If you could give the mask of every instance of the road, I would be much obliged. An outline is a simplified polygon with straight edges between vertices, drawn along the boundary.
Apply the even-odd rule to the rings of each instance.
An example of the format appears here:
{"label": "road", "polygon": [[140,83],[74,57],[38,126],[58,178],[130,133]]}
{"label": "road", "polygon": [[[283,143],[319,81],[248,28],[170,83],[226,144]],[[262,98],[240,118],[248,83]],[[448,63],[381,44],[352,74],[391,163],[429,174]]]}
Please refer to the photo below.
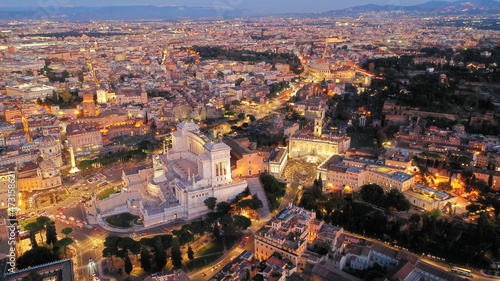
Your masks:
{"label": "road", "polygon": [[[253,253],[254,251],[254,242],[253,235],[249,235],[251,237],[243,239],[245,244],[243,248],[236,246],[234,249],[230,250],[223,254],[223,256],[216,261],[211,264],[209,264],[205,267],[196,271],[188,273],[188,276],[194,281],[208,281],[225,266],[245,250],[249,251]],[[239,245],[240,243],[238,240],[234,245]]]}
{"label": "road", "polygon": [[[109,169],[100,173],[107,177],[99,177],[98,181],[91,183],[87,181],[91,176],[86,177],[73,184],[66,187],[71,194],[61,202],[46,207],[35,209],[28,209],[27,212],[37,212],[46,211],[46,215],[62,215],[66,216],[66,221],[70,222],[68,218],[73,217],[75,220],[86,221],[84,205],[80,202],[83,197],[91,197],[93,192],[97,195],[104,190],[121,184],[121,177],[122,171],[137,171],[146,167],[146,164],[141,164]],[[71,223],[67,224],[60,219],[54,219],[59,240],[65,236],[59,232],[64,228],[72,226],[73,232],[68,236],[73,238],[75,242],[69,247],[75,255],[73,258],[74,266],[79,276],[88,275],[88,265],[90,257],[97,261],[102,258],[103,242],[108,235],[126,236],[130,234],[116,233],[103,230],[97,227],[86,225],[82,229]],[[165,226],[152,228],[146,232],[149,234],[165,234],[169,231]],[[22,253],[29,249],[29,239],[24,239],[17,243]],[[109,183],[100,187],[97,186],[104,181]],[[36,235],[38,242],[40,239],[40,234]],[[59,210],[57,208],[64,208]]]}

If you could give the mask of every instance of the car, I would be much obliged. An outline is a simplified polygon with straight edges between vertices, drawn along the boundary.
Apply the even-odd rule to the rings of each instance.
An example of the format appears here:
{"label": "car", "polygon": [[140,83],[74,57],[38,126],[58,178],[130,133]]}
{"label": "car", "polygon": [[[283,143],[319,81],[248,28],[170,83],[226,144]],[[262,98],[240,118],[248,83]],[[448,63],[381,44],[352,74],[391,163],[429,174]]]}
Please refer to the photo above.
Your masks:
{"label": "car", "polygon": [[69,217],[69,220],[74,221],[76,219],[73,217]]}
{"label": "car", "polygon": [[92,248],[95,249],[99,247],[97,244],[94,244]]}
{"label": "car", "polygon": [[239,244],[239,247],[242,248],[245,246],[245,242],[244,244],[243,242]]}
{"label": "car", "polygon": [[96,227],[94,227],[93,230],[96,231],[99,229]]}
{"label": "car", "polygon": [[205,273],[202,274],[203,278],[204,277],[208,275]]}
{"label": "car", "polygon": [[66,216],[65,215],[61,215],[62,220],[63,219],[66,219]]}

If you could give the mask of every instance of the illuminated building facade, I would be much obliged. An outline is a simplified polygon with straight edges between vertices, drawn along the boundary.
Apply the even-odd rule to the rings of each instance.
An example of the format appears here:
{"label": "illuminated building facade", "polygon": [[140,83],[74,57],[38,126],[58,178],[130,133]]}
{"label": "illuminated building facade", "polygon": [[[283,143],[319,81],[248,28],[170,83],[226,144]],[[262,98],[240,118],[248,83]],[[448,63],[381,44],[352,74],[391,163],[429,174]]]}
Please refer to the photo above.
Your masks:
{"label": "illuminated building facade", "polygon": [[122,178],[125,186],[121,193],[96,203],[95,207],[100,219],[118,212],[129,211],[141,216],[145,227],[180,219],[188,220],[200,217],[206,214],[208,210],[204,203],[207,198],[214,197],[220,202],[232,200],[247,187],[247,182],[239,179],[233,179],[231,175],[230,153],[231,148],[223,142],[210,139],[199,131],[199,127],[193,123],[180,123],[172,134],[172,149],[153,157],[153,168],[142,170],[135,174],[128,175],[124,174]]}

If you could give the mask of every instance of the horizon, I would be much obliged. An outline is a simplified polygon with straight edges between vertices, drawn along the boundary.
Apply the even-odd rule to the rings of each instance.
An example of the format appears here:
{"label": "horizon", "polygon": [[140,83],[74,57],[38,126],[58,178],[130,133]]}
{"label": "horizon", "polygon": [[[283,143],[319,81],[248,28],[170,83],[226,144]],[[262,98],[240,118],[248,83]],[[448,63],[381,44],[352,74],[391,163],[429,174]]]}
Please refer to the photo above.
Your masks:
{"label": "horizon", "polygon": [[[162,0],[148,0],[144,1],[132,0],[111,0],[107,1],[89,0],[82,5],[81,1],[73,0],[55,0],[54,3],[44,5],[39,0],[26,0],[21,3],[4,4],[0,4],[0,8],[20,8],[24,9],[41,8],[74,7],[120,7],[131,6],[188,7],[222,7],[226,9],[239,10],[246,10],[257,13],[312,13],[343,9],[372,4],[383,6],[387,5],[402,6],[409,6],[432,2],[428,0],[409,0],[405,1],[397,0],[355,0],[348,2],[336,0],[314,0],[310,1],[286,0],[272,0],[274,1],[258,0],[251,1],[245,0],[214,0],[210,1],[196,0],[185,1],[177,0],[172,0],[168,1]],[[442,2],[458,2],[451,0],[442,0]]]}

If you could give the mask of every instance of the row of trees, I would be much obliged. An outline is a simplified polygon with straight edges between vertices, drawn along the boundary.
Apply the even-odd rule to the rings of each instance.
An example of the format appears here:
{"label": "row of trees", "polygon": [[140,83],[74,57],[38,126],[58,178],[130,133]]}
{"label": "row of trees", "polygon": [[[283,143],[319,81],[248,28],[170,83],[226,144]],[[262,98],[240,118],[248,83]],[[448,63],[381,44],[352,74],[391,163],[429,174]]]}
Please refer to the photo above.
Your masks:
{"label": "row of trees", "polygon": [[[33,266],[40,265],[45,263],[59,260],[59,256],[62,248],[62,254],[67,257],[67,246],[72,245],[75,241],[67,236],[74,230],[70,227],[65,228],[60,232],[66,236],[60,240],[58,240],[55,224],[51,219],[45,216],[42,216],[37,218],[35,222],[31,222],[25,226],[25,230],[30,233],[30,241],[32,245],[32,249],[27,251],[21,256],[18,259],[16,264],[18,269],[22,269]],[[36,233],[39,233],[42,245],[39,247],[36,237]],[[43,238],[43,233],[45,233],[45,241]]]}
{"label": "row of trees", "polygon": [[278,181],[274,176],[265,173],[260,176],[260,180],[263,186],[267,196],[270,206],[271,211],[278,209],[281,201],[279,200],[286,194],[286,184]]}
{"label": "row of trees", "polygon": [[377,206],[384,208],[394,209],[398,211],[408,211],[412,205],[410,203],[402,193],[396,189],[392,189],[386,193],[385,193],[383,188],[376,184],[368,184],[361,187],[360,193],[361,197],[364,201]]}
{"label": "row of trees", "polygon": [[277,53],[269,51],[263,52],[259,52],[247,50],[240,50],[236,49],[219,47],[201,46],[196,45],[191,47],[191,49],[197,52],[201,58],[206,59],[231,60],[236,61],[261,62],[265,62],[273,64],[279,63],[290,64],[290,70],[296,74],[300,74],[303,70],[300,60],[295,54],[287,53]]}
{"label": "row of trees", "polygon": [[[208,233],[213,235],[218,239],[222,239],[219,228],[219,224],[225,228],[233,226],[243,230],[247,228],[251,225],[251,221],[247,217],[237,215],[231,216],[230,211],[232,207],[228,202],[218,202],[214,196],[206,199],[204,203],[210,211],[207,219],[192,222],[192,223],[183,225],[180,230],[173,230],[171,235],[159,235],[152,238],[143,238],[139,241],[126,237],[111,236],[107,237],[104,243],[103,256],[110,259],[113,264],[113,258],[118,258],[123,260],[125,273],[129,275],[132,270],[132,264],[130,259],[130,255],[136,256],[135,258],[146,272],[155,272],[160,271],[167,265],[167,257],[171,257],[173,266],[177,268],[181,268],[183,259],[182,255],[181,246],[188,244],[187,255],[190,260],[194,260],[194,252],[189,244]],[[251,200],[251,206],[258,206],[257,200]]]}

